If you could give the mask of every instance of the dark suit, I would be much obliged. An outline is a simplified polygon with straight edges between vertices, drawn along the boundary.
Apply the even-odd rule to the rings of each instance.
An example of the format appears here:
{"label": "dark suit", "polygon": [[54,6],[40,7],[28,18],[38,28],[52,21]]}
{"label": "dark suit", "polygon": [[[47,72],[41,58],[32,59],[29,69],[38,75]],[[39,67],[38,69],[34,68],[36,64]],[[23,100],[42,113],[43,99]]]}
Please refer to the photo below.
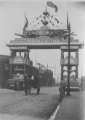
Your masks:
{"label": "dark suit", "polygon": [[25,95],[27,95],[28,83],[28,78],[26,74],[24,77],[24,85]]}

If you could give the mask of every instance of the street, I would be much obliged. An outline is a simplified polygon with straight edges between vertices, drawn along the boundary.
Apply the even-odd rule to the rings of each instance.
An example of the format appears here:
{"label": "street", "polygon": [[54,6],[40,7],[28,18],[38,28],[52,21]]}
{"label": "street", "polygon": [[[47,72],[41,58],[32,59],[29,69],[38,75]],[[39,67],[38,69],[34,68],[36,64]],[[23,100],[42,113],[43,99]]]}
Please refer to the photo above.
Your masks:
{"label": "street", "polygon": [[36,95],[36,90],[32,90],[32,95],[25,96],[25,95],[24,91],[16,91],[4,89],[0,89],[0,120],[23,120],[21,119],[27,120],[27,119],[31,120],[35,119],[34,120],[48,119],[49,117],[55,109],[57,107],[58,93],[58,88],[56,87],[47,87],[49,88],[44,87],[44,89],[42,86],[41,90],[40,95]]}

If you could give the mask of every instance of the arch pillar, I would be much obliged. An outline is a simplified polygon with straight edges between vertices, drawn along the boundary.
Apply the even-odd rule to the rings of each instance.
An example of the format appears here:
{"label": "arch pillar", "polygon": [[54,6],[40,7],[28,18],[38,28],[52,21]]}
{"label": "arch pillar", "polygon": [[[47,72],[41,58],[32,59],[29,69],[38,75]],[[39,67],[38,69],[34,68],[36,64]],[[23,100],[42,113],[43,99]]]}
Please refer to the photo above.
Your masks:
{"label": "arch pillar", "polygon": [[[78,48],[77,48],[74,46],[75,47],[71,46],[73,48],[70,48],[70,53],[72,56],[73,52],[75,57],[73,57],[73,64],[71,61],[71,57],[70,60],[69,73],[70,75],[71,73],[71,69],[74,65],[75,69],[75,78],[77,81],[78,77],[78,72],[79,58],[79,53]],[[68,52],[68,47],[67,49],[64,45],[62,48],[61,46],[61,79],[62,81],[64,77],[63,73],[66,71],[68,73],[68,64],[65,60],[65,53]],[[67,70],[64,70],[64,66],[66,66],[67,68]],[[68,60],[67,59],[67,61],[68,61]]]}

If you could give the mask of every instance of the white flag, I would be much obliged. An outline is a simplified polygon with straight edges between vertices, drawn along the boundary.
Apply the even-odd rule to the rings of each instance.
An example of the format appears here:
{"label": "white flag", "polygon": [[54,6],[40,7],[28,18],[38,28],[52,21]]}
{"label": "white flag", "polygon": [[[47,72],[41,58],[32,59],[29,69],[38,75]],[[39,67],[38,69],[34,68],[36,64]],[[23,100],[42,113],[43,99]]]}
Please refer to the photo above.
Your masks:
{"label": "white flag", "polygon": [[51,1],[47,1],[47,6],[55,9],[55,13],[56,12],[58,11],[58,7]]}

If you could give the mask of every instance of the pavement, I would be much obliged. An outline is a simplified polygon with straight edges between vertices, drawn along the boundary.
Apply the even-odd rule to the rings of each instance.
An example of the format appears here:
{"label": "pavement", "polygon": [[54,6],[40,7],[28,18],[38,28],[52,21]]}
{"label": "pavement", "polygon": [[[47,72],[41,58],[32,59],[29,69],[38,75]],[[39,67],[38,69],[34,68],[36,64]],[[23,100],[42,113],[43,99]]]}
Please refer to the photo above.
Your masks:
{"label": "pavement", "polygon": [[69,96],[65,96],[63,100],[60,105],[60,107],[56,115],[54,120],[85,120],[85,91],[78,91],[80,92],[76,91],[78,92],[71,92],[71,95]]}

